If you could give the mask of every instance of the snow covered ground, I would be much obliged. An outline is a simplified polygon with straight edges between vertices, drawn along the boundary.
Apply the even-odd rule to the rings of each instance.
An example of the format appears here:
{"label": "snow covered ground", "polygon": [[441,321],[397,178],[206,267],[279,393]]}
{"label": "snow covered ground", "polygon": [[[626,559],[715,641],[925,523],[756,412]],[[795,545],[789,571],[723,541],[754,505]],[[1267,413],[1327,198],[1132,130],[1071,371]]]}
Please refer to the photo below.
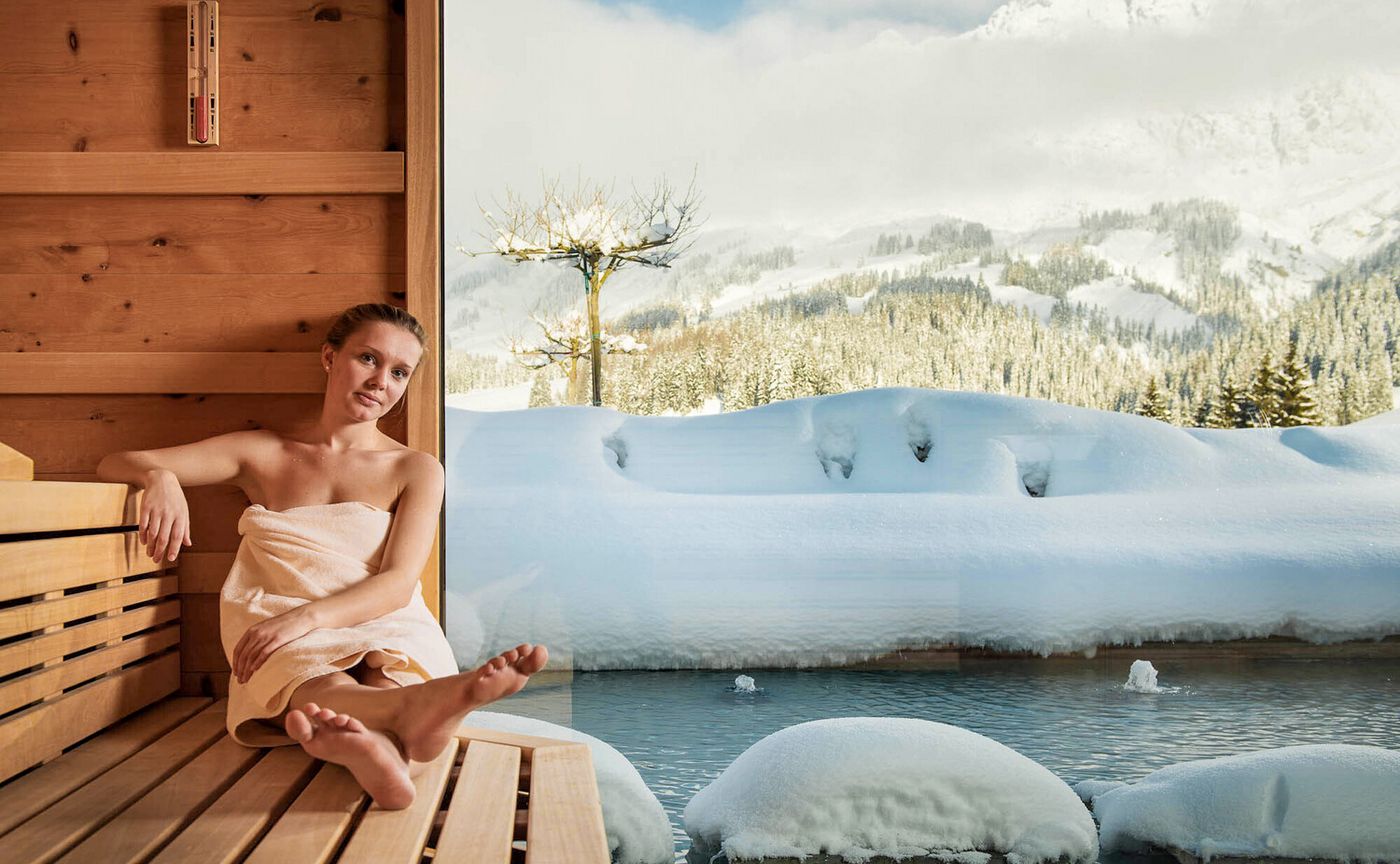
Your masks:
{"label": "snow covered ground", "polygon": [[1319,642],[1400,633],[1400,449],[1396,412],[1348,427],[1244,430],[1182,429],[1139,417],[1015,397],[897,388],[788,401],[740,412],[696,417],[639,417],[583,406],[486,413],[447,409],[447,629],[462,666],[523,640],[547,643],[558,663],[582,669],[799,666],[860,660],[899,648],[951,643],[1047,653],[1158,639],[1201,640],[1285,634]]}

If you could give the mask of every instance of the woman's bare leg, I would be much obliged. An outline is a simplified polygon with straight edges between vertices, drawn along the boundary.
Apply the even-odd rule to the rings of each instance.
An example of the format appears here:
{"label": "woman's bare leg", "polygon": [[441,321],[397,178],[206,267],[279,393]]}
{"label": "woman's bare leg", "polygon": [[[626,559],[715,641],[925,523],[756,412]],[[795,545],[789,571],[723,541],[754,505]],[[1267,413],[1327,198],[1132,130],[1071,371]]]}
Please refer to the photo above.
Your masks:
{"label": "woman's bare leg", "polygon": [[[360,684],[353,676],[344,672],[336,672],[306,681],[295,691],[287,709],[280,717],[287,734],[300,744],[309,756],[344,765],[382,809],[401,809],[410,805],[415,797],[412,773],[397,741],[381,729],[370,728],[354,716],[322,706],[306,697],[323,694],[344,700],[355,687],[373,691],[383,696],[389,695],[378,687]],[[382,697],[377,704],[371,703],[370,708],[383,716],[385,708]],[[358,693],[357,697],[363,702],[367,693]]]}
{"label": "woman's bare leg", "polygon": [[[522,689],[529,677],[545,665],[548,655],[544,647],[525,644],[491,659],[477,669],[405,687],[376,686],[359,683],[352,675],[342,672],[311,679],[294,690],[285,718],[289,735],[299,741],[303,740],[291,731],[292,718],[300,713],[305,718],[321,708],[348,716],[395,744],[403,761],[430,762],[446,748],[463,718],[471,711]],[[306,732],[298,719],[297,732]]]}

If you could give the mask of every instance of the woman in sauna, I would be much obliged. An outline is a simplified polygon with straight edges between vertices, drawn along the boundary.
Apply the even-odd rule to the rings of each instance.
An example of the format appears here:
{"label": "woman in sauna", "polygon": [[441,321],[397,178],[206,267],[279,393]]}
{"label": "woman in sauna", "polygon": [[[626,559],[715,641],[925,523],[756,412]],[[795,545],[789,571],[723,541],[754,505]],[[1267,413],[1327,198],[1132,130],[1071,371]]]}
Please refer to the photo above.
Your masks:
{"label": "woman in sauna", "polygon": [[263,429],[232,432],[178,447],[109,454],[96,469],[100,480],[136,484],[144,489],[138,536],[152,558],[174,560],[182,544],[192,546],[185,486],[236,484],[253,503],[242,514],[238,526],[242,541],[220,597],[221,638],[231,669],[227,723],[230,736],[249,747],[300,744],[310,756],[344,765],[383,809],[402,809],[414,800],[409,764],[437,758],[468,712],[518,691],[548,660],[545,647],[523,644],[468,672],[459,672],[449,643],[423,600],[419,578],[430,554],[444,495],[444,472],[435,456],[410,449],[382,433],[375,424],[400,402],[427,347],[423,328],[409,313],[387,304],[362,304],[343,312],[331,327],[320,352],[328,381],[319,417],[283,433]]}

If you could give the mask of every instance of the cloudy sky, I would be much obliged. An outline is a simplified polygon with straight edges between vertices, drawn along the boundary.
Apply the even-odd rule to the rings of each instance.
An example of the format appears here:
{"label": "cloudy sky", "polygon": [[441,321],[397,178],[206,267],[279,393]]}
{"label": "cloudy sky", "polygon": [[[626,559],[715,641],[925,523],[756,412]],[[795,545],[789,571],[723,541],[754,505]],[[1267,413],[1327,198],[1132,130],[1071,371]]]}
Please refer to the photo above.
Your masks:
{"label": "cloudy sky", "polygon": [[[444,80],[448,241],[480,245],[477,200],[488,206],[508,188],[537,193],[544,175],[648,186],[659,175],[683,182],[697,171],[710,227],[766,222],[835,231],[856,223],[940,212],[1001,221],[1043,210],[1125,205],[1163,193],[1212,194],[1231,182],[1241,189],[1287,192],[1294,171],[1347,171],[1398,136],[1393,102],[1398,29],[1391,0],[1148,0],[1170,11],[1190,6],[1223,9],[1195,30],[1081,31],[1062,38],[992,39],[970,35],[1001,5],[993,0],[664,0],[524,0],[515,4],[448,1],[445,23]],[[1073,12],[1123,6],[1123,0],[1020,0]],[[1296,93],[1323,88],[1300,102]]]}

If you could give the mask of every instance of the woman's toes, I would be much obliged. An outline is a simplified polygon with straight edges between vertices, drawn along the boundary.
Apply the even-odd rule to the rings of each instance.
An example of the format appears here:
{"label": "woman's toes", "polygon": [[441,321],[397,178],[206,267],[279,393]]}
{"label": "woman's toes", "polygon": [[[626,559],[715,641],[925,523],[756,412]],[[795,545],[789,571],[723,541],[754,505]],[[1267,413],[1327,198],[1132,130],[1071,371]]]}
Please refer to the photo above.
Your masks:
{"label": "woman's toes", "polygon": [[300,710],[294,709],[286,715],[285,726],[288,735],[298,742],[303,742],[309,739],[313,733],[313,727],[305,713]]}

